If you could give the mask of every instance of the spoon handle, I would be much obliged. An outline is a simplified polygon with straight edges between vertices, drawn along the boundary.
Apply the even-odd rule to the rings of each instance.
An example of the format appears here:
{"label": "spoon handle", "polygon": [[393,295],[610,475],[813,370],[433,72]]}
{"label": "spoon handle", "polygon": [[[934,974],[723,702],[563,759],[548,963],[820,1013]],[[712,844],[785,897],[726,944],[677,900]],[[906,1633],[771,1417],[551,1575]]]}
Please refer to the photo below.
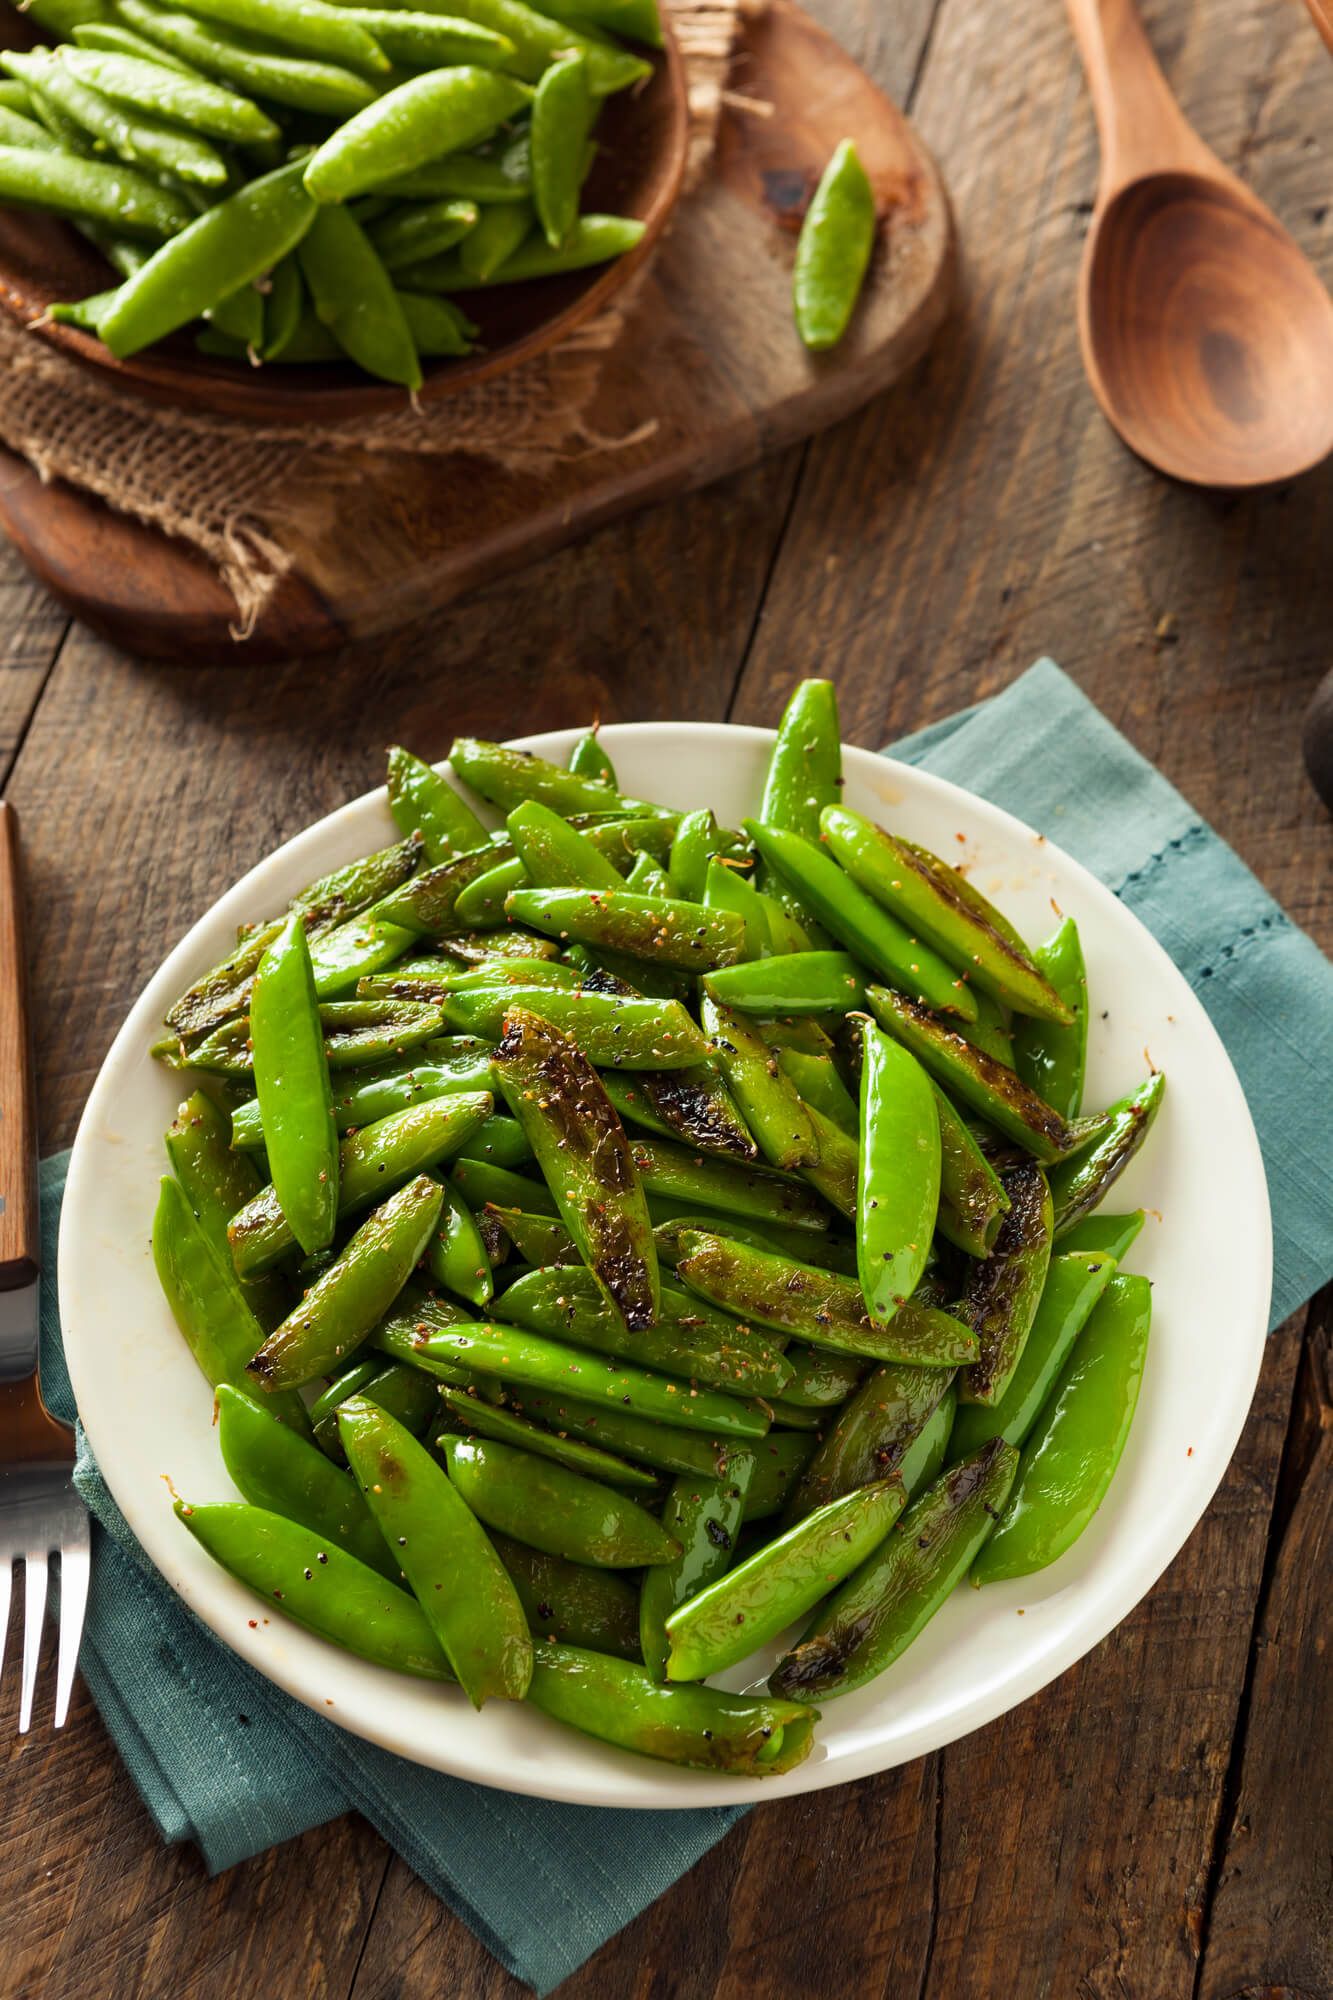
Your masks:
{"label": "spoon handle", "polygon": [[1152,51],[1134,0],[1065,0],[1089,86],[1100,139],[1102,159],[1099,200],[1103,203],[1121,188],[1146,175],[1169,169],[1194,167],[1204,149],[1184,119]]}

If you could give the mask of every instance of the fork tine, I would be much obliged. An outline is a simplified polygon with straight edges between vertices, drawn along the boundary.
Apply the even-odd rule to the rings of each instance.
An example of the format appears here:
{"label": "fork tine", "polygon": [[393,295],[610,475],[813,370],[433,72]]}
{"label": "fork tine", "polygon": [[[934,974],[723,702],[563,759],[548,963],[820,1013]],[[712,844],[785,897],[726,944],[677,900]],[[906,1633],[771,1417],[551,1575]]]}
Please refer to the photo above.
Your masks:
{"label": "fork tine", "polygon": [[12,1587],[12,1557],[6,1555],[0,1563],[0,1684],[3,1679],[3,1669],[7,1632],[11,1607]]}
{"label": "fork tine", "polygon": [[30,1726],[46,1604],[48,1560],[46,1551],[29,1549],[26,1557],[25,1574],[25,1621],[20,1710],[18,1729],[20,1734],[26,1733]]}
{"label": "fork tine", "polygon": [[61,1587],[59,1644],[54,1728],[62,1727],[67,1716],[84,1623],[90,1581],[90,1549],[87,1517],[80,1512],[78,1526],[68,1525],[61,1551]]}

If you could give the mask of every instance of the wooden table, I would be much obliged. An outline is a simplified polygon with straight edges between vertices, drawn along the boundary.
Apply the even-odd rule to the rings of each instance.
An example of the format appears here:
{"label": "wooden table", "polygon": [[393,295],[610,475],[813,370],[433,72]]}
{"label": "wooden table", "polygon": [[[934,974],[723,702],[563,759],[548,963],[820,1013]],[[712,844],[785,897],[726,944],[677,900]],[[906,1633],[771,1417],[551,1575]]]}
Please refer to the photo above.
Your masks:
{"label": "wooden table", "polygon": [[[280,840],[379,778],[388,739],[440,756],[457,727],[498,736],[583,720],[680,716],[773,722],[795,677],[817,671],[837,680],[848,739],[874,745],[998,688],[1048,650],[1237,847],[1300,924],[1333,942],[1329,820],[1302,778],[1296,734],[1333,633],[1333,465],[1288,491],[1224,500],[1168,486],[1122,452],[1098,416],[1077,365],[1072,288],[1097,171],[1088,107],[1058,1],[824,0],[818,10],[918,118],[951,181],[962,230],[966,302],[927,360],[901,388],[837,431],[721,487],[630,521],[366,655],[272,671],[142,667],[75,628],[0,551],[0,780],[20,809],[28,841],[43,1139],[64,1146],[122,1013],[168,947],[230,881]],[[632,1994],[967,2000],[1222,2000],[1260,1994],[1319,2000],[1333,1989],[1333,1922],[1326,1838],[1333,1732],[1320,1614],[1333,1486],[1329,1383],[1330,1295],[1275,1335],[1236,1459],[1203,1523],[1154,1592],[1103,1645],[1042,1695],[974,1737],[881,1779],[757,1810],[699,1867],[561,1989],[568,2000]],[[520,1990],[363,1823],[351,1818],[209,1882],[194,1852],[164,1853],[86,1695],[63,1736],[13,1737],[18,1675],[11,1667],[0,1712],[4,1995],[287,2000],[517,1994]],[[1303,10],[1286,0],[1154,0],[1149,22],[1171,78],[1201,130],[1333,275],[1333,72]]]}

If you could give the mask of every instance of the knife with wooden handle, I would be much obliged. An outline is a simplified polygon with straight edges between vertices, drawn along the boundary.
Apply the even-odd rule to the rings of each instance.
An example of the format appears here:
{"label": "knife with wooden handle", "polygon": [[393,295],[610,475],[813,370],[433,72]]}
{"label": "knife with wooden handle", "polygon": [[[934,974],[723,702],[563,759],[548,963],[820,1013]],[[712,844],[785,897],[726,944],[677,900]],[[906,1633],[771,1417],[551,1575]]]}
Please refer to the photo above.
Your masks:
{"label": "knife with wooden handle", "polygon": [[[12,807],[0,800],[0,1293],[33,1284],[40,1270],[40,1248],[37,1202],[37,1142],[28,1012],[17,816]],[[8,1354],[0,1364],[0,1374],[27,1373],[28,1369],[15,1367],[18,1357]],[[36,1365],[35,1347],[28,1367]]]}

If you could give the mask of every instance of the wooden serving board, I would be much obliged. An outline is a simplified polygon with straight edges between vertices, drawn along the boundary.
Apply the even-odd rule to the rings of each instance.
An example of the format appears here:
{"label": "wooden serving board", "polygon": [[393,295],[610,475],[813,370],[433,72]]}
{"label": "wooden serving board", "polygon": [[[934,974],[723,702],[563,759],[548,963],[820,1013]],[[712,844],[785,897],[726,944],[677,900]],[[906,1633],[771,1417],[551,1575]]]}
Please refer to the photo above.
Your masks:
{"label": "wooden serving board", "polygon": [[[0,522],[39,579],[83,620],[137,655],[181,659],[275,659],[311,653],[401,627],[640,504],[705,484],[837,421],[896,380],[923,350],[947,310],[954,269],[952,218],[936,168],[907,120],[827,34],[787,0],[776,0],[744,21],[715,152],[704,183],[684,199],[608,357],[587,421],[598,436],[625,438],[651,423],[651,434],[618,449],[586,452],[522,472],[466,456],[343,452],[334,478],[319,454],[282,495],[281,537],[294,560],[244,642],[229,636],[236,609],[225,586],[201,555],[58,481],[44,485],[24,461],[0,450]],[[808,356],[791,324],[790,274],[796,232],[817,178],[838,140],[854,137],[887,222],[856,317],[843,345],[829,355]]]}

